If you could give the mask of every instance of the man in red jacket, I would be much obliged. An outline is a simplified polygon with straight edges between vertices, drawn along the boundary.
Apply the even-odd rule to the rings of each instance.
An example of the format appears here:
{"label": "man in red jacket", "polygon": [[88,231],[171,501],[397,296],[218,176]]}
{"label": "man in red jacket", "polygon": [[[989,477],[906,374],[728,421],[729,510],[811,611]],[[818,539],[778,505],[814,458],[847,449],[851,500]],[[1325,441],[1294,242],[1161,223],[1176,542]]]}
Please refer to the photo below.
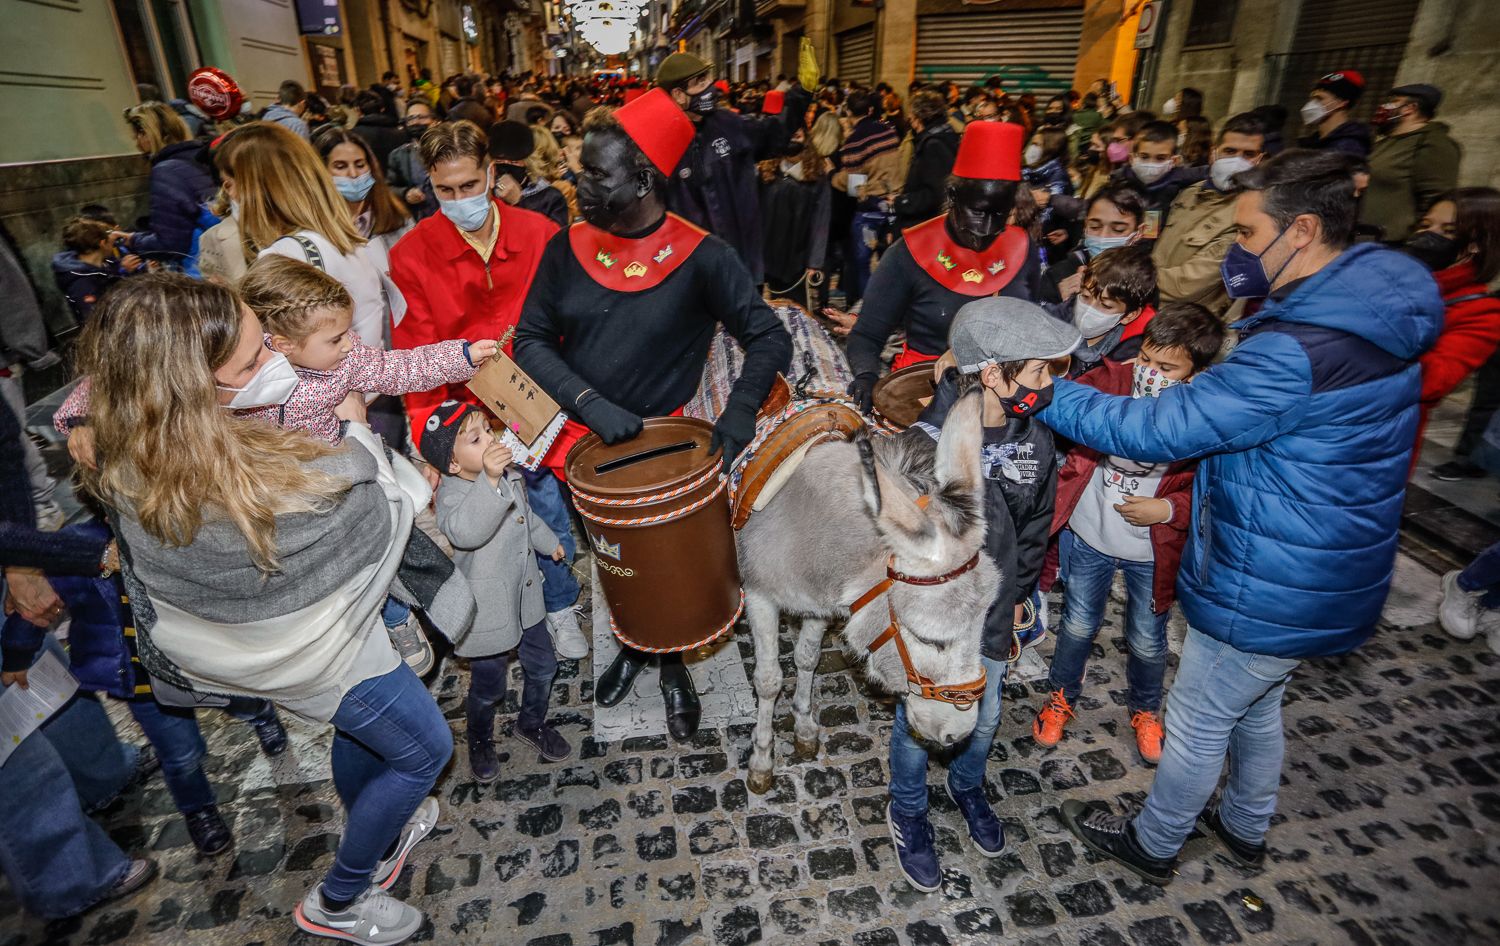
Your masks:
{"label": "man in red jacket", "polygon": [[[1111,456],[1078,444],[1059,475],[1052,526],[1066,557],[1066,597],[1047,685],[1052,696],[1033,724],[1033,738],[1046,748],[1058,744],[1081,691],[1086,663],[1102,622],[1115,571],[1123,571],[1126,580],[1127,704],[1141,760],[1153,766],[1160,757],[1164,733],[1158,716],[1167,657],[1166,616],[1175,597],[1174,586],[1191,516],[1191,489],[1196,461],[1152,463]],[[1077,380],[1109,394],[1153,397],[1166,387],[1185,381],[1208,366],[1223,345],[1224,325],[1204,308],[1194,303],[1167,303],[1146,327],[1135,364],[1107,358]],[[1053,578],[1044,567],[1041,583],[1045,588]]]}
{"label": "man in red jacket", "polygon": [[[408,302],[406,314],[392,329],[393,348],[410,348],[452,338],[500,338],[516,324],[545,246],[559,228],[545,217],[493,198],[495,182],[485,132],[471,122],[459,121],[434,126],[423,135],[418,149],[442,212],[423,219],[390,252],[390,275]],[[524,471],[530,507],[560,539],[567,556],[561,562],[538,554],[549,625],[559,656],[576,659],[587,655],[588,642],[578,623],[576,605],[580,587],[569,565],[576,551],[565,499],[551,474]],[[414,419],[424,419],[444,400],[474,401],[473,396],[462,383],[406,395],[407,412]]]}

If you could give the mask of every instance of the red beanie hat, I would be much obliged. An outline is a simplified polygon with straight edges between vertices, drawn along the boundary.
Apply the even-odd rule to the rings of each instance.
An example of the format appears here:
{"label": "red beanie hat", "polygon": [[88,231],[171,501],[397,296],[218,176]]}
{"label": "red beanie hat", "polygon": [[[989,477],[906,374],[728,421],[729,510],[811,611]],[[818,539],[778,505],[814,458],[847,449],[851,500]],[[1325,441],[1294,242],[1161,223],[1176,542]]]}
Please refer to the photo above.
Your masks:
{"label": "red beanie hat", "polygon": [[956,177],[991,180],[1021,181],[1021,154],[1025,130],[1020,125],[1007,122],[976,121],[969,124],[964,132],[952,173]]}
{"label": "red beanie hat", "polygon": [[671,175],[691,142],[695,132],[692,122],[662,88],[653,88],[616,110],[614,116],[631,139],[663,174]]}
{"label": "red beanie hat", "polygon": [[762,109],[762,114],[773,115],[778,115],[782,113],[784,109],[784,92],[772,89],[765,94]]}
{"label": "red beanie hat", "polygon": [[231,76],[214,67],[202,67],[192,73],[187,81],[188,99],[213,120],[223,120],[239,113],[244,100],[241,89]]}

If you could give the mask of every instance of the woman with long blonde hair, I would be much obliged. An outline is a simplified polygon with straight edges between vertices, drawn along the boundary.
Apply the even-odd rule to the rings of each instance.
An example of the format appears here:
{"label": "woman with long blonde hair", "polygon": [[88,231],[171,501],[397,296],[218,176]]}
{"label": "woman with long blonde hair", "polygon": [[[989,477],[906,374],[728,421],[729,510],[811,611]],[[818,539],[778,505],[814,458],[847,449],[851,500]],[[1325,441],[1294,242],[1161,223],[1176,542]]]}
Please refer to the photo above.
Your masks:
{"label": "woman with long blonde hair", "polygon": [[345,445],[338,449],[227,410],[276,403],[288,395],[286,362],[264,344],[259,321],[229,288],[172,274],[152,274],[129,280],[106,298],[82,339],[81,368],[92,377],[91,419],[98,465],[82,470],[84,486],[110,508],[135,617],[141,660],[153,677],[196,703],[234,695],[268,699],[301,716],[333,724],[332,776],[346,811],[346,825],[334,863],[294,910],[295,923],[306,932],[384,946],[405,941],[421,927],[423,914],[386,894],[412,847],[436,825],[438,802],[426,796],[453,750],[448,726],[418,677],[399,659],[380,623],[381,606],[397,577],[416,505],[426,501],[403,483],[352,402]]}
{"label": "woman with long blonde hair", "polygon": [[131,253],[174,266],[188,263],[194,235],[204,213],[204,205],[214,192],[215,186],[210,169],[199,159],[207,144],[193,138],[186,124],[169,105],[161,102],[147,102],[124,109],[124,119],[139,151],[151,160],[149,216],[150,228],[136,232],[115,231],[111,237],[125,241]]}

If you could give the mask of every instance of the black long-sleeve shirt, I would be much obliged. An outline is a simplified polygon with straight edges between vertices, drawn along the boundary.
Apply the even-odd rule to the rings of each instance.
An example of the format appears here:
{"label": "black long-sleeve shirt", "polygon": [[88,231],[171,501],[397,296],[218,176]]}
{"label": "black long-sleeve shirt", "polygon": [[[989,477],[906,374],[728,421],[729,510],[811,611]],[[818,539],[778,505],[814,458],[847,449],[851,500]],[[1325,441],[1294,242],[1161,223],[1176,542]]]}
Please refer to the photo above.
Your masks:
{"label": "black long-sleeve shirt", "polygon": [[[864,306],[848,338],[847,355],[853,374],[880,375],[882,368],[881,353],[892,332],[904,324],[909,348],[924,354],[939,355],[948,349],[949,328],[959,307],[977,298],[945,288],[916,263],[902,238],[882,257],[872,276],[864,297]],[[1023,269],[1000,291],[999,295],[1028,300],[1034,299],[1040,271],[1035,252],[1028,251]]]}
{"label": "black long-sleeve shirt", "polygon": [[790,364],[791,340],[779,319],[758,294],[742,261],[726,242],[709,234],[685,262],[658,285],[635,293],[610,290],[596,283],[576,260],[564,230],[548,241],[524,304],[514,344],[516,362],[550,395],[569,411],[589,387],[622,408],[644,417],[667,415],[684,405],[697,390],[717,323],[723,325],[745,350],[744,366],[731,394],[731,402],[758,409],[776,376]]}

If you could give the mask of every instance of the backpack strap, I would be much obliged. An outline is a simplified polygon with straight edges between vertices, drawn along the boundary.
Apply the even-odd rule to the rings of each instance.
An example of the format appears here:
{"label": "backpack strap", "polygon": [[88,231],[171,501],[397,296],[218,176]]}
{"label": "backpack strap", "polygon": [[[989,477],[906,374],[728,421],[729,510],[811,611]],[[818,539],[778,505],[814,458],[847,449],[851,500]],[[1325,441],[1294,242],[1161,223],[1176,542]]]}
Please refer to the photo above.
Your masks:
{"label": "backpack strap", "polygon": [[1445,306],[1468,302],[1492,297],[1497,294],[1489,292],[1477,292],[1453,298],[1444,300]]}
{"label": "backpack strap", "polygon": [[311,239],[300,234],[293,234],[288,237],[295,241],[303,251],[307,262],[322,271],[327,272],[322,253]]}

